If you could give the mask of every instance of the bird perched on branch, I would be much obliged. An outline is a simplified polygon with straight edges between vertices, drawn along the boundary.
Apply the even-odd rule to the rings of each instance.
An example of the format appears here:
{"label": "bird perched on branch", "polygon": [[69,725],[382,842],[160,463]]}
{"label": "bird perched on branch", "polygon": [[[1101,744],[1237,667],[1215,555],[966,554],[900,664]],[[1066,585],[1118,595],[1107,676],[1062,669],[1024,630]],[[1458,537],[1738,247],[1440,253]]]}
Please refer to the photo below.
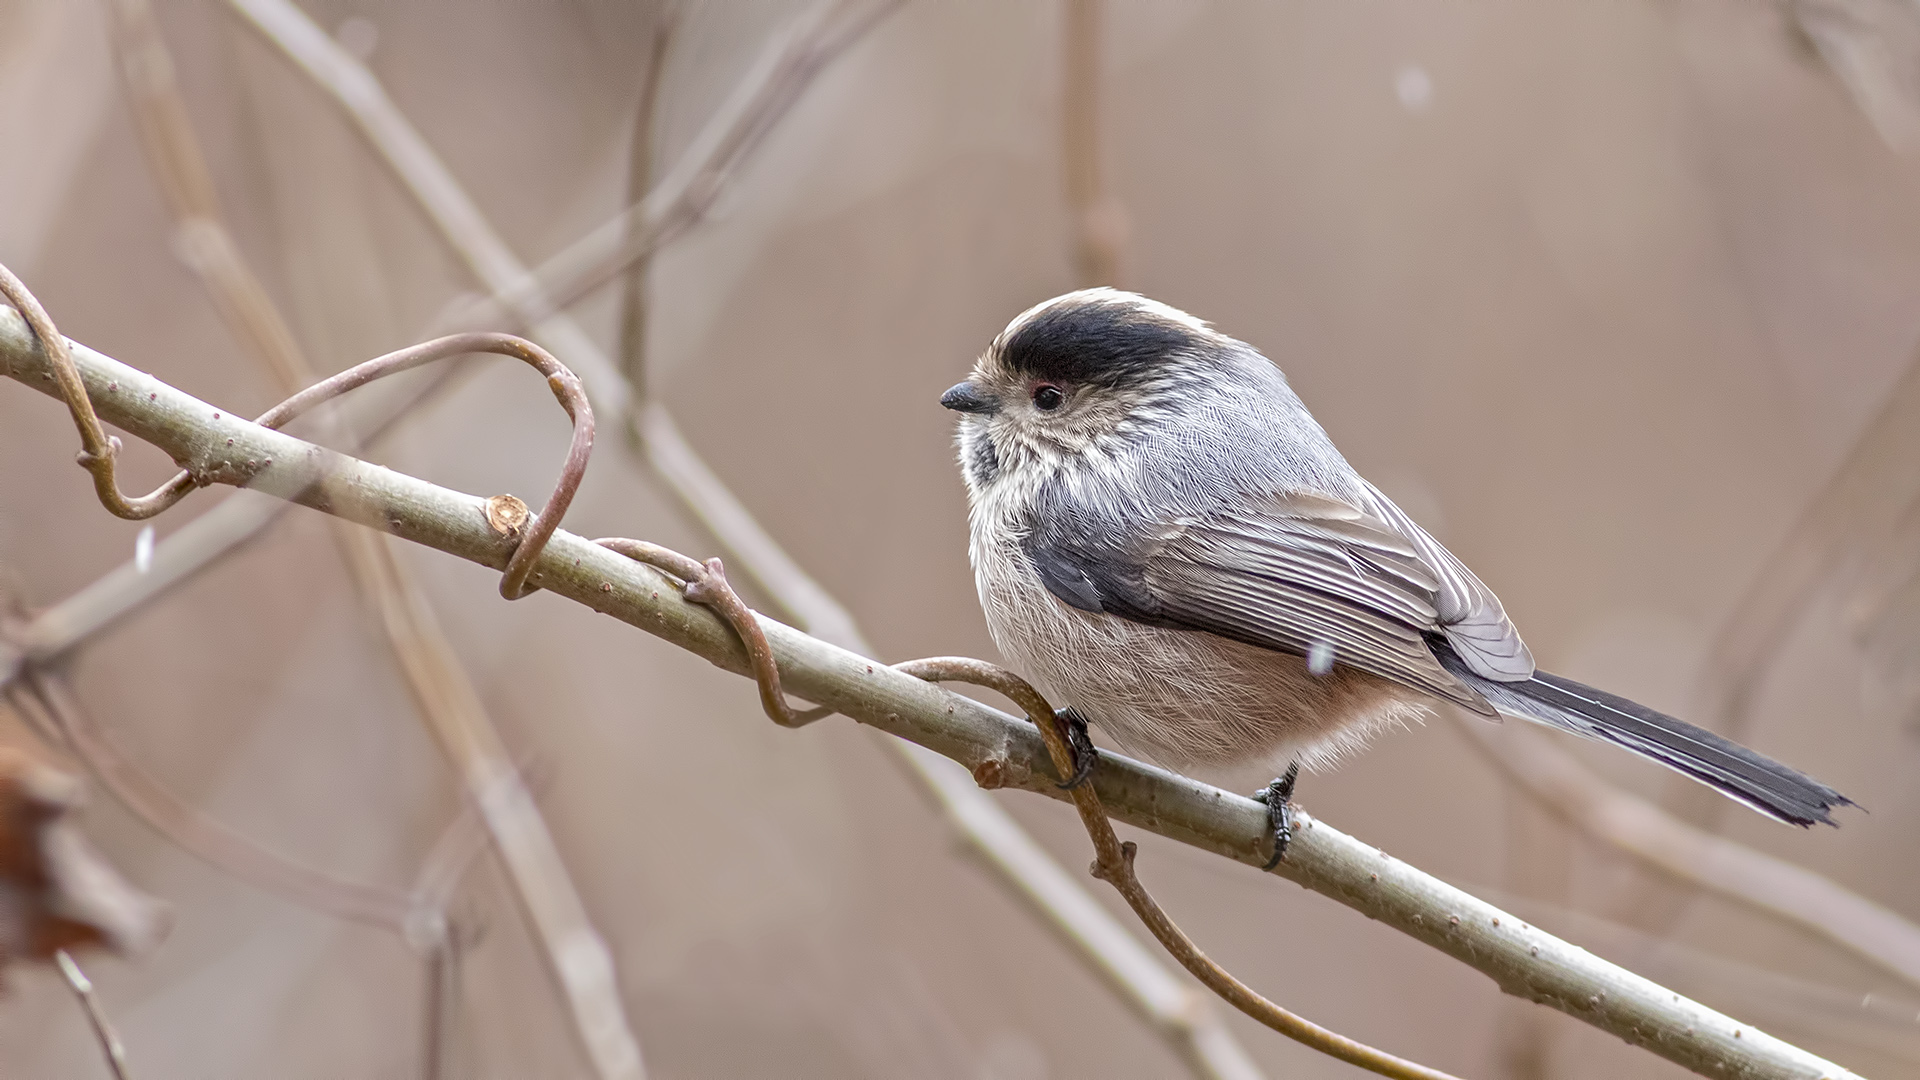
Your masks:
{"label": "bird perched on branch", "polygon": [[1833,823],[1828,810],[1851,802],[1824,784],[1704,729],[1610,694],[1539,670],[1497,597],[1476,576],[1347,463],[1271,362],[1250,346],[1175,308],[1134,294],[1101,288],[1070,293],[1026,310],[994,339],[967,379],[944,393],[941,404],[960,413],[959,457],[970,500],[970,556],[990,630],[1001,651],[1068,705],[1061,718],[1081,729],[1078,783],[1095,760],[1083,725],[1096,724],[1125,748],[1181,771],[1218,775],[1254,767],[1287,773],[1262,791],[1275,831],[1274,862],[1283,856],[1289,828],[1286,806],[1300,764],[1324,765],[1386,727],[1423,718],[1443,701],[1488,717],[1513,716],[1624,747],[1692,777],[1769,816],[1791,824]]}

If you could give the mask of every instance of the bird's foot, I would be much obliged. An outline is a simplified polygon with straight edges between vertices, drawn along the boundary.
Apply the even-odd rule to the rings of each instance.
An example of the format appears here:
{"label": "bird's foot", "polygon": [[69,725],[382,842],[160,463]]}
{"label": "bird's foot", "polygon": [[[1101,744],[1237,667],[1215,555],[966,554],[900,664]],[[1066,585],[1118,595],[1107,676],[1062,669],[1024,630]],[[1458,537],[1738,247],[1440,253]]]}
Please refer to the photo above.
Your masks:
{"label": "bird's foot", "polygon": [[1262,869],[1270,872],[1283,860],[1292,836],[1292,815],[1289,805],[1299,773],[1298,762],[1290,763],[1284,774],[1253,795],[1253,799],[1267,806],[1269,825],[1273,839],[1272,856]]}
{"label": "bird's foot", "polygon": [[1068,780],[1057,786],[1062,790],[1072,790],[1082,785],[1090,778],[1098,759],[1098,753],[1089,736],[1087,721],[1071,708],[1055,710],[1055,719],[1063,731],[1074,756],[1074,773]]}

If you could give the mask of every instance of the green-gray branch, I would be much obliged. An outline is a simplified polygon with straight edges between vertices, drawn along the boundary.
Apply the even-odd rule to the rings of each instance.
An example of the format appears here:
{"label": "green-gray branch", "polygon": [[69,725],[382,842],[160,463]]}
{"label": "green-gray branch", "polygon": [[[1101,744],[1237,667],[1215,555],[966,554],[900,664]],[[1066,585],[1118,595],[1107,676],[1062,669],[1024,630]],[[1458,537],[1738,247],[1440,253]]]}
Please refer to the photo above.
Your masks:
{"label": "green-gray branch", "polygon": [[[1772,1080],[1842,1080],[1855,1074],[1602,960],[1302,813],[1294,841],[1277,873],[1441,950],[1493,978],[1503,991],[1546,1004],[1704,1075]],[[75,342],[72,352],[100,417],[163,450],[201,481],[243,486],[291,500],[493,568],[504,570],[518,540],[489,526],[483,499],[333,452],[236,417]],[[1061,799],[1041,736],[1024,721],[763,617],[762,621],[788,690],[967,765],[984,786],[1014,787]],[[733,632],[707,608],[683,600],[678,589],[658,572],[561,529],[534,565],[532,583],[649,632],[735,673],[747,673],[749,660]],[[1102,803],[1118,820],[1254,866],[1266,859],[1266,810],[1247,799],[1108,752],[1093,779]],[[0,307],[0,372],[53,397],[59,394],[45,357],[17,312]]]}

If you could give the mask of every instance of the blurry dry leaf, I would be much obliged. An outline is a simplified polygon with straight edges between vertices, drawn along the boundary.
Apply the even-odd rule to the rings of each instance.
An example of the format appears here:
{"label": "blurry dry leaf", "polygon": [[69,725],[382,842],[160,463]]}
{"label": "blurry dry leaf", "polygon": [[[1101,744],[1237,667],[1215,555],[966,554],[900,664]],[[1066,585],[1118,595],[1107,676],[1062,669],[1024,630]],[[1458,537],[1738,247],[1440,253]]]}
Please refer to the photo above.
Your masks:
{"label": "blurry dry leaf", "polygon": [[83,801],[79,781],[17,749],[0,747],[0,964],[20,958],[49,961],[58,950],[98,944],[124,955],[139,954],[157,943],[169,927],[172,918],[167,905],[134,889],[89,845],[69,816]]}
{"label": "blurry dry leaf", "polygon": [[1796,26],[1845,86],[1886,142],[1897,152],[1910,153],[1920,148],[1920,4],[1913,0],[1790,0],[1789,9]]}

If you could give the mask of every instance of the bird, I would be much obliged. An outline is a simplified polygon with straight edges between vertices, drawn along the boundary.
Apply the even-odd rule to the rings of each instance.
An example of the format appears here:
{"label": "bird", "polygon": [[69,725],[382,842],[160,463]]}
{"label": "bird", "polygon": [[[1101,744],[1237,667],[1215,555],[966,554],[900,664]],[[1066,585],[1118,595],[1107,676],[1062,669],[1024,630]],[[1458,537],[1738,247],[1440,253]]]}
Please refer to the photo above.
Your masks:
{"label": "bird", "polygon": [[1098,727],[1125,751],[1187,775],[1280,775],[1254,796],[1268,804],[1274,867],[1291,836],[1290,802],[1301,766],[1323,770],[1385,730],[1417,723],[1450,706],[1490,719],[1509,716],[1618,746],[1693,778],[1769,817],[1802,827],[1834,823],[1831,810],[1853,802],[1831,787],[1710,731],[1623,698],[1540,670],[1499,599],[1478,577],[1347,462],[1275,365],[1255,348],[1176,308],[1134,293],[1102,287],[1071,292],[1033,306],[1013,319],[939,403],[960,414],[956,443],[969,509],[969,557],[990,634],[1002,655],[1066,705],[1059,716],[1075,737],[1077,785],[1098,759],[1085,727]]}

